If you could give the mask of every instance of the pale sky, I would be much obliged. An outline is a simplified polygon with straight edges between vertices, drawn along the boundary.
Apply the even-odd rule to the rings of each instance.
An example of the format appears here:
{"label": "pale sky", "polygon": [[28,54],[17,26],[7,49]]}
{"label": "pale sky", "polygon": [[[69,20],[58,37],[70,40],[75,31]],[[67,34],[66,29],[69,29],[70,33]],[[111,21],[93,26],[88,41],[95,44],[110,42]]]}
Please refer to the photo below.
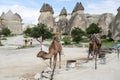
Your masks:
{"label": "pale sky", "polygon": [[85,13],[94,14],[110,13],[113,13],[115,15],[117,14],[117,10],[119,6],[120,8],[120,0],[0,0],[0,14],[1,16],[2,12],[6,12],[5,13],[9,11],[7,10],[11,10],[13,13],[17,13],[21,15],[19,16],[21,16],[23,20],[22,22],[26,24],[30,23],[35,24],[39,23],[38,22],[38,18],[40,14],[40,12],[39,12],[43,4],[43,3],[47,3],[51,5],[53,8],[54,12],[54,16],[57,15],[59,15],[60,12],[63,7],[65,7],[66,8],[68,13],[71,13],[77,2],[81,2],[85,9],[84,11]]}

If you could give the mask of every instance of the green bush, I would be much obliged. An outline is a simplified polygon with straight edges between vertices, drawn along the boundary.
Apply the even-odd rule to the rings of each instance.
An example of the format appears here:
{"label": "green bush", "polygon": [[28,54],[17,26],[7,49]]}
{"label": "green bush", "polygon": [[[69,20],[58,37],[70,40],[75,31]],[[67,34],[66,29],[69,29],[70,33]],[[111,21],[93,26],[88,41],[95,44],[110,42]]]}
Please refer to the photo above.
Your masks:
{"label": "green bush", "polygon": [[41,23],[37,24],[35,27],[31,28],[27,28],[24,32],[25,36],[27,36],[32,37],[37,39],[37,41],[39,41],[38,38],[40,38],[41,35],[43,40],[52,38],[54,34],[52,32],[52,28],[50,29],[48,29],[46,25]]}
{"label": "green bush", "polygon": [[11,32],[8,28],[4,27],[6,28],[2,28],[1,34],[5,36],[9,36],[11,33]]}
{"label": "green bush", "polygon": [[74,42],[78,43],[82,40],[82,36],[86,35],[85,34],[85,32],[79,28],[75,28],[71,31],[71,35]]}
{"label": "green bush", "polygon": [[68,33],[64,33],[61,35],[68,35]]}
{"label": "green bush", "polygon": [[98,27],[97,24],[93,23],[91,24],[90,25],[86,30],[87,34],[100,33],[101,33],[101,28]]}
{"label": "green bush", "polygon": [[49,30],[45,24],[39,23],[41,24],[38,24],[34,27],[33,27],[31,31],[31,35],[30,36],[37,39],[38,37],[39,39],[41,35],[44,41],[46,39],[52,38],[54,34]]}
{"label": "green bush", "polygon": [[30,36],[31,34],[31,32],[32,28],[28,28],[23,32],[26,36]]}
{"label": "green bush", "polygon": [[67,45],[71,44],[71,38],[69,37],[65,37],[61,40],[64,41],[64,44]]}

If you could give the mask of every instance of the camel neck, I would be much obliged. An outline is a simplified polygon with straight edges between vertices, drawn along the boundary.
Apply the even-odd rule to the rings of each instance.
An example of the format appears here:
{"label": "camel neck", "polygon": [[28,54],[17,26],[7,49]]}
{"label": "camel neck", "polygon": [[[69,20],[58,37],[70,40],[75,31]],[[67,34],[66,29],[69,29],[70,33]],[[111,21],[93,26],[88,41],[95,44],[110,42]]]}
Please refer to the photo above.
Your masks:
{"label": "camel neck", "polygon": [[45,58],[50,59],[52,57],[53,53],[54,52],[49,51],[49,53],[44,55]]}

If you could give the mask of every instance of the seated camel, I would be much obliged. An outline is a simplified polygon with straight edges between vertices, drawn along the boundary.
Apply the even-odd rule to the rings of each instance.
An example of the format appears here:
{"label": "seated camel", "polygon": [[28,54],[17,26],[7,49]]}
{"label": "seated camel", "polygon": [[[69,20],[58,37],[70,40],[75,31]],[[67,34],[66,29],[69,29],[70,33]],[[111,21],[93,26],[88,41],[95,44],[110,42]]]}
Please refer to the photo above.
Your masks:
{"label": "seated camel", "polygon": [[49,59],[50,59],[50,67],[52,67],[52,59],[54,56],[53,64],[55,65],[57,61],[57,56],[59,53],[59,68],[61,68],[61,57],[62,47],[58,40],[58,37],[54,37],[54,38],[49,48],[49,52],[48,53],[44,51],[40,51],[37,55],[37,57],[43,58],[44,60]]}

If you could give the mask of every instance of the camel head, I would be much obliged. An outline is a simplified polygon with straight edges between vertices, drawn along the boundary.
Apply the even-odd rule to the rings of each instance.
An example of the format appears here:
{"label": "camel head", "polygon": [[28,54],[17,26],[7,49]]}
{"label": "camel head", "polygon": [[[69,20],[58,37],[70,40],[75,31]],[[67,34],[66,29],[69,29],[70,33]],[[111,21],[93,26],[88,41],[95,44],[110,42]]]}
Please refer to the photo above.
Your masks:
{"label": "camel head", "polygon": [[53,40],[59,41],[57,40],[59,40],[58,36],[54,36]]}
{"label": "camel head", "polygon": [[48,59],[44,56],[48,53],[44,51],[40,51],[37,55],[37,57],[39,57],[45,60]]}

